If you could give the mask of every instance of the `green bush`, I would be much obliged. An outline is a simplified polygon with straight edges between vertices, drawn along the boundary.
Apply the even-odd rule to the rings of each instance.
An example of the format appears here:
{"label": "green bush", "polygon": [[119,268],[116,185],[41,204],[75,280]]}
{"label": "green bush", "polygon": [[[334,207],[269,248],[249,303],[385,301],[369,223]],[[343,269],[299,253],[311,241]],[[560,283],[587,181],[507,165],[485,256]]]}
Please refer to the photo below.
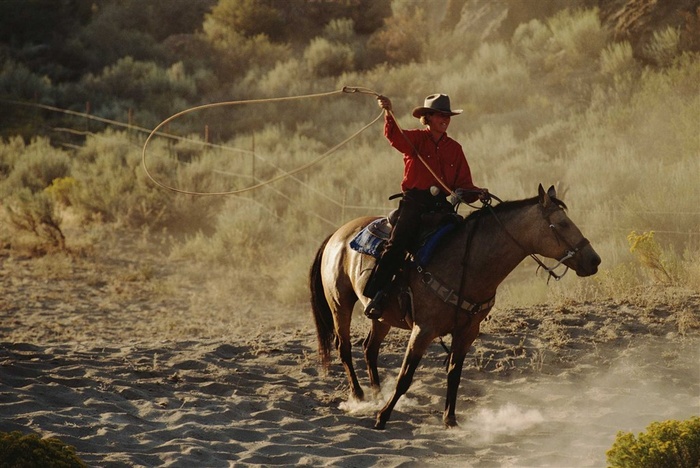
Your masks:
{"label": "green bush", "polygon": [[693,417],[685,421],[671,420],[660,422],[655,422],[649,425],[646,432],[640,433],[637,438],[631,433],[619,432],[611,449],[606,453],[608,465],[613,468],[635,468],[639,467],[670,468],[695,468],[700,466],[700,417]]}
{"label": "green bush", "polygon": [[42,439],[38,434],[23,434],[19,431],[9,432],[0,432],[0,468],[80,468],[88,466],[77,457],[74,447],[67,445],[55,438]]}

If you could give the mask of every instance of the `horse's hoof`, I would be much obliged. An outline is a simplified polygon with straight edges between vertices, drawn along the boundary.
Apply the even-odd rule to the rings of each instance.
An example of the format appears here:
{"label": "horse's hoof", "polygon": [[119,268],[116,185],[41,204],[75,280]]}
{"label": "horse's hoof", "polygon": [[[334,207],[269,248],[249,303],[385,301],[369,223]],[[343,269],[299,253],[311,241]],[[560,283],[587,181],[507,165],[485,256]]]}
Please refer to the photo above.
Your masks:
{"label": "horse's hoof", "polygon": [[386,425],[386,421],[383,421],[379,419],[377,419],[373,428],[373,429],[378,430],[384,430]]}
{"label": "horse's hoof", "polygon": [[453,419],[448,419],[444,420],[445,427],[448,429],[450,429],[459,427],[458,423],[457,423],[456,419],[452,418]]}

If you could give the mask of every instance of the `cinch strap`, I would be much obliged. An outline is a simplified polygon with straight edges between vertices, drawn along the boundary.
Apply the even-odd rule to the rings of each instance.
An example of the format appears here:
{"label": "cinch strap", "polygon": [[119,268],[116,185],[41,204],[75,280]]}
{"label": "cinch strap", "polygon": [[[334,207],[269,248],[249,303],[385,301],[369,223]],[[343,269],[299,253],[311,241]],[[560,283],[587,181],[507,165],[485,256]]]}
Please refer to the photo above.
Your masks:
{"label": "cinch strap", "polygon": [[[453,289],[450,289],[441,283],[430,273],[418,268],[419,273],[422,275],[421,281],[427,286],[441,299],[445,302],[454,305],[458,305],[459,300],[458,296]],[[460,308],[472,314],[476,314],[482,312],[490,310],[495,304],[495,295],[490,300],[480,303],[472,303],[466,300],[462,300],[461,304],[459,304]]]}

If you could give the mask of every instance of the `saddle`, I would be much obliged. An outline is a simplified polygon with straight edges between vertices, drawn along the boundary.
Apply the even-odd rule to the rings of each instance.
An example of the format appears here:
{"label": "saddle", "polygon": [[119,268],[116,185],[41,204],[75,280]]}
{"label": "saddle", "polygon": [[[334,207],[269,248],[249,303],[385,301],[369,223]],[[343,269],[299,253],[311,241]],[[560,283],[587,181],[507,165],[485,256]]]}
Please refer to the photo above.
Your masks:
{"label": "saddle", "polygon": [[[424,268],[429,262],[435,250],[446,236],[455,229],[463,219],[458,213],[429,213],[424,216],[423,227],[420,234],[418,244],[409,248],[409,252],[413,257],[414,262]],[[364,254],[370,255],[378,259],[381,255],[391,234],[392,226],[391,221],[396,212],[392,212],[389,216],[378,219],[370,223],[351,240],[350,247],[354,250]]]}

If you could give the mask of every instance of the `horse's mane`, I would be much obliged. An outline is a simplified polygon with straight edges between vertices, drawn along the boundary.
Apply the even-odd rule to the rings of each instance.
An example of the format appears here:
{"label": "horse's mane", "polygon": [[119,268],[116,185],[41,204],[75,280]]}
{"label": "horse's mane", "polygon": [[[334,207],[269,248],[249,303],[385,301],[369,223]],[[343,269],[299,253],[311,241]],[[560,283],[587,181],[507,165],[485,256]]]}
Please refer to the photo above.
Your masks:
{"label": "horse's mane", "polygon": [[[491,207],[494,213],[506,213],[510,211],[533,205],[539,203],[539,197],[535,196],[527,199],[510,201],[505,201]],[[466,218],[465,222],[479,217],[490,210],[484,208],[471,212]],[[567,211],[568,208],[565,203],[557,198],[553,197],[550,199],[558,206]]]}

